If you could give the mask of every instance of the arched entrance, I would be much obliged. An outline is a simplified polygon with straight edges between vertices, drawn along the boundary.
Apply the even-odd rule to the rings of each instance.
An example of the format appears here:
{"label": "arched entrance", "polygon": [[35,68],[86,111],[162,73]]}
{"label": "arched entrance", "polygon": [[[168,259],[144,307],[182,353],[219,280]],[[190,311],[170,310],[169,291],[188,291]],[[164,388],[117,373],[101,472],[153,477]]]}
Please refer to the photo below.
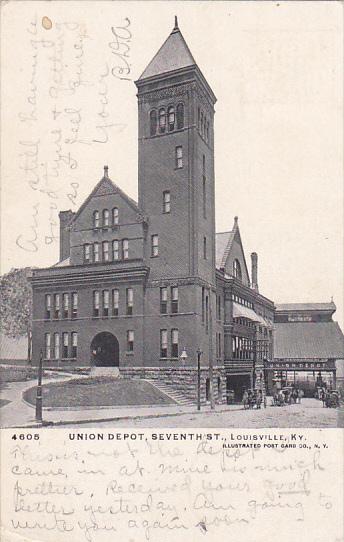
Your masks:
{"label": "arched entrance", "polygon": [[94,337],[91,343],[91,362],[93,366],[102,367],[119,367],[119,344],[117,338],[112,334],[108,332],[101,332]]}

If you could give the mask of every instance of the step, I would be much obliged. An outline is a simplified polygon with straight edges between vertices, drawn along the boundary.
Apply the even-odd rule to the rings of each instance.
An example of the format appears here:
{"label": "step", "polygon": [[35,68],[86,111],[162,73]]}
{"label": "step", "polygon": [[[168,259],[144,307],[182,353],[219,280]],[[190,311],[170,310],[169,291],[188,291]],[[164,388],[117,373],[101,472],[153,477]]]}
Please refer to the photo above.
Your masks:
{"label": "step", "polygon": [[153,385],[162,392],[167,395],[178,403],[178,404],[186,406],[190,406],[194,405],[194,402],[186,397],[185,397],[183,393],[164,383],[154,380],[148,379],[144,379],[148,382]]}

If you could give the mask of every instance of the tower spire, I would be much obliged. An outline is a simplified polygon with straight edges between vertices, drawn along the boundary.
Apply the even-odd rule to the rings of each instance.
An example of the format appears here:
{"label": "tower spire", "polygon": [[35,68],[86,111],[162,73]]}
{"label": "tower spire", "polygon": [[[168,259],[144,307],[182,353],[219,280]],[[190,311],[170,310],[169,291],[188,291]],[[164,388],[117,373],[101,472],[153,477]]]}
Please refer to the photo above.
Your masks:
{"label": "tower spire", "polygon": [[178,23],[178,19],[176,15],[175,16],[175,21],[174,25],[173,32],[179,31]]}

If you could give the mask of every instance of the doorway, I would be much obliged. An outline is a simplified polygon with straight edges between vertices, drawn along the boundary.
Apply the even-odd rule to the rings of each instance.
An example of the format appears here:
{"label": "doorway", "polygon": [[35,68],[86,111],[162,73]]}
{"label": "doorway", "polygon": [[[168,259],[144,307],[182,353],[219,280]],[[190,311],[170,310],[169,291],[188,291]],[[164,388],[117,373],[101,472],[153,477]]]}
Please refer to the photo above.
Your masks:
{"label": "doorway", "polygon": [[112,334],[108,332],[101,332],[94,337],[91,343],[91,365],[99,367],[119,367],[119,343],[117,338]]}

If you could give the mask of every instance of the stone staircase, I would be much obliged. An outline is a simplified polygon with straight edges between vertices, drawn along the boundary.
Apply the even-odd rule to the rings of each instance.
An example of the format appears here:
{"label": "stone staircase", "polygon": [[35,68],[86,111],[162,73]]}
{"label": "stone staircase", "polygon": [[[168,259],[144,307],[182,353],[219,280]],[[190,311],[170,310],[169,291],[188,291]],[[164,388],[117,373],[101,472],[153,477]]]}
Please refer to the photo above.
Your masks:
{"label": "stone staircase", "polygon": [[148,382],[155,387],[178,403],[179,405],[188,406],[195,406],[196,403],[190,399],[189,399],[181,392],[175,389],[171,386],[164,383],[160,381],[149,379],[143,379]]}

